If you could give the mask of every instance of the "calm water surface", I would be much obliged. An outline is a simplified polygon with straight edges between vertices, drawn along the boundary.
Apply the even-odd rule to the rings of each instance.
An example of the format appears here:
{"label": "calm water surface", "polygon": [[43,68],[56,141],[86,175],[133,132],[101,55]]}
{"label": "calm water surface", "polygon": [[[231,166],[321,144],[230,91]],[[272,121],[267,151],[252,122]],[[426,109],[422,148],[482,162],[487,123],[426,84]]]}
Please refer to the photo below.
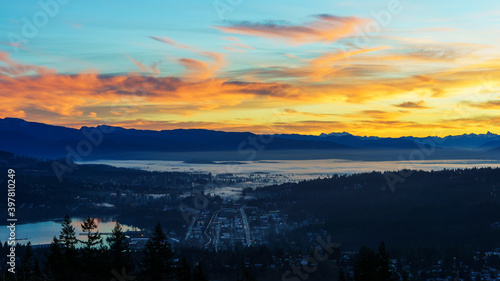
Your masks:
{"label": "calm water surface", "polygon": [[436,170],[479,167],[500,167],[500,160],[467,159],[463,160],[458,159],[444,160],[397,161],[354,161],[334,159],[323,159],[319,160],[294,160],[260,161],[243,161],[237,162],[243,164],[197,164],[185,163],[181,161],[162,161],[140,160],[103,160],[83,162],[79,164],[105,164],[117,167],[133,168],[151,171],[205,172],[210,172],[215,174],[232,173],[240,173],[247,174],[259,172],[275,174],[290,174],[299,177],[308,178],[308,175],[317,175],[350,174],[363,172],[380,171],[391,171],[403,169],[432,170]]}
{"label": "calm water surface", "polygon": [[[18,239],[18,243],[25,244],[30,240],[33,245],[48,244],[52,242],[54,236],[58,236],[61,230],[62,221],[45,221],[33,223],[23,224],[16,223],[16,238]],[[117,221],[98,219],[96,217],[96,222],[98,226],[98,231],[101,233],[111,233]],[[72,218],[72,224],[75,228],[77,236],[77,239],[83,240],[87,238],[82,234],[81,228],[82,218]],[[2,225],[0,228],[0,240],[2,243],[8,240],[10,232],[6,225]],[[122,225],[123,231],[132,230],[138,230],[137,228],[126,225]],[[103,242],[106,244],[105,238],[108,236],[103,235]]]}

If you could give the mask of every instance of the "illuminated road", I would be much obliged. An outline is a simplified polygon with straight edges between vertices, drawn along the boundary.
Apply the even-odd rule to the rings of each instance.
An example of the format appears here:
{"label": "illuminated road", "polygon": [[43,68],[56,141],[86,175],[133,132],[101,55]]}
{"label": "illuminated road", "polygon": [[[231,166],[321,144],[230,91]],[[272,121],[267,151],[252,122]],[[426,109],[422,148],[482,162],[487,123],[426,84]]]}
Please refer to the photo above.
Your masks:
{"label": "illuminated road", "polygon": [[208,247],[212,242],[213,239],[212,238],[210,234],[208,233],[210,229],[211,235],[212,234],[213,236],[213,229],[211,229],[210,228],[211,225],[213,220],[217,218],[218,214],[222,209],[221,209],[217,211],[216,211],[212,216],[206,228],[204,233],[208,239],[209,240],[204,246],[204,247]]}
{"label": "illuminated road", "polygon": [[221,227],[219,223],[216,227],[215,242],[215,251],[218,252],[218,248],[220,236]]}
{"label": "illuminated road", "polygon": [[186,240],[190,237],[192,230],[196,221],[196,218],[198,217],[194,216],[189,226],[185,239]]}
{"label": "illuminated road", "polygon": [[245,235],[247,247],[249,247],[251,244],[250,229],[248,221],[246,214],[244,210],[244,207],[241,207],[240,210],[242,216],[244,231],[245,231]]}

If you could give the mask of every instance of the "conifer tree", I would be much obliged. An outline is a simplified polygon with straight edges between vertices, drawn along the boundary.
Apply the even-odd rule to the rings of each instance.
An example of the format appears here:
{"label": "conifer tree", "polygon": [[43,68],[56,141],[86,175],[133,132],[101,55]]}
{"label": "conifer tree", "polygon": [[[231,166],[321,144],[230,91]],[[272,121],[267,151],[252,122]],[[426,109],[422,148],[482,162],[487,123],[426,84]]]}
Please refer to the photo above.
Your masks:
{"label": "conifer tree", "polygon": [[357,260],[354,267],[354,281],[372,281],[376,280],[377,270],[377,266],[376,255],[374,251],[370,249],[363,246],[360,250],[357,256]]}
{"label": "conifer tree", "polygon": [[176,276],[178,281],[192,281],[191,267],[190,266],[186,259],[187,258],[182,258],[179,262],[177,266]]}
{"label": "conifer tree", "polygon": [[345,273],[343,269],[344,268],[340,268],[339,270],[338,281],[346,281],[346,278]]}
{"label": "conifer tree", "polygon": [[85,234],[86,232],[87,240],[82,241],[85,246],[86,250],[91,250],[96,246],[101,243],[102,243],[102,239],[101,236],[97,230],[97,223],[96,223],[94,218],[93,218],[89,216],[85,219],[85,221],[81,224],[82,230]]}
{"label": "conifer tree", "polygon": [[208,281],[207,277],[205,275],[203,269],[202,264],[203,263],[199,262],[198,263],[194,270],[193,277],[193,281]]}
{"label": "conifer tree", "polygon": [[62,263],[63,259],[63,255],[61,249],[58,239],[54,237],[52,242],[49,247],[48,252],[44,255],[46,256],[46,260],[44,264],[44,273],[48,280],[59,281],[64,281],[64,267]]}
{"label": "conifer tree", "polygon": [[[96,280],[107,274],[104,272],[104,268],[107,268],[104,262],[105,250],[103,247],[101,235],[97,230],[97,224],[94,218],[88,216],[81,225],[83,231],[86,235],[87,239],[79,242],[82,242],[84,244],[84,248],[82,252],[81,259],[81,264],[82,266],[78,276],[80,278],[83,280]],[[99,248],[96,246],[100,246]]]}
{"label": "conifer tree", "polygon": [[116,224],[112,231],[112,235],[106,239],[108,243],[109,247],[109,252],[111,261],[111,267],[116,270],[121,272],[123,268],[127,271],[132,270],[129,243],[124,233],[121,225],[117,221]]}
{"label": "conifer tree", "polygon": [[145,247],[144,256],[141,262],[143,267],[141,274],[142,279],[150,281],[159,281],[168,280],[173,276],[172,261],[173,252],[165,234],[163,231],[160,222],[155,227],[152,235],[147,242]]}
{"label": "conifer tree", "polygon": [[245,261],[243,259],[240,264],[242,269],[242,278],[238,280],[245,281],[255,281],[256,279],[251,274],[249,269],[246,265]]}
{"label": "conifer tree", "polygon": [[39,263],[39,261],[35,258],[34,277],[36,278],[33,280],[44,280],[43,276]]}
{"label": "conifer tree", "polygon": [[21,259],[21,264],[20,262],[19,270],[18,279],[25,281],[28,281],[35,280],[35,262],[31,245],[31,241],[30,243],[29,241],[26,247],[26,251]]}
{"label": "conifer tree", "polygon": [[75,247],[78,242],[75,229],[72,224],[72,221],[68,214],[66,215],[62,224],[62,228],[59,236],[59,240],[63,247],[67,249],[75,249]]}
{"label": "conifer tree", "polygon": [[397,277],[395,272],[392,266],[392,263],[389,255],[386,250],[385,244],[382,242],[379,247],[379,251],[377,257],[377,277],[376,281],[396,281],[400,278]]}
{"label": "conifer tree", "polygon": [[61,251],[64,258],[61,262],[66,271],[76,273],[79,269],[81,261],[79,259],[78,252],[76,248],[78,241],[76,237],[76,232],[75,228],[72,224],[72,221],[68,214],[66,215],[62,224],[62,228],[60,232],[59,239],[58,241],[61,247]]}

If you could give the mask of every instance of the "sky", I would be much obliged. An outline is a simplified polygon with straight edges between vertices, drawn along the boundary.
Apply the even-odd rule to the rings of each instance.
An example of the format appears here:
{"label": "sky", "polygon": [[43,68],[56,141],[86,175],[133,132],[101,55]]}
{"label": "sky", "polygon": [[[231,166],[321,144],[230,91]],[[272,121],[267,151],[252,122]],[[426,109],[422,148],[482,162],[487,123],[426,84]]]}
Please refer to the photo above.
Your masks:
{"label": "sky", "polygon": [[26,0],[4,2],[0,11],[0,118],[9,117],[77,128],[105,124],[130,128],[161,130],[198,128],[229,131],[282,134],[317,134],[346,131],[356,135],[392,137],[407,136],[441,136],[473,133],[500,132],[500,2],[481,0],[473,1],[380,0],[337,1],[253,0],[127,1]]}

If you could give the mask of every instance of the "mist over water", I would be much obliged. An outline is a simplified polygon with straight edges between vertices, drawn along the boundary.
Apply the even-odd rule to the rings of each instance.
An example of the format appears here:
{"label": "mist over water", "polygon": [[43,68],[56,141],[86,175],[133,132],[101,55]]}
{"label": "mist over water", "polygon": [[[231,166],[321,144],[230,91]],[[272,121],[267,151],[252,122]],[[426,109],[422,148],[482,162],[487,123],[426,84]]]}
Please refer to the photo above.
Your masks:
{"label": "mist over water", "polygon": [[317,160],[272,160],[260,161],[216,162],[212,164],[199,163],[186,163],[182,161],[140,160],[104,160],[80,162],[79,164],[103,164],[117,167],[130,168],[153,171],[204,173],[222,174],[227,173],[244,174],[259,173],[282,174],[294,175],[298,178],[308,178],[311,176],[315,176],[339,174],[348,174],[377,171],[391,171],[404,169],[427,170],[460,169],[478,167],[500,167],[500,160],[470,159],[452,159],[409,161],[356,161],[336,159],[321,159]]}

